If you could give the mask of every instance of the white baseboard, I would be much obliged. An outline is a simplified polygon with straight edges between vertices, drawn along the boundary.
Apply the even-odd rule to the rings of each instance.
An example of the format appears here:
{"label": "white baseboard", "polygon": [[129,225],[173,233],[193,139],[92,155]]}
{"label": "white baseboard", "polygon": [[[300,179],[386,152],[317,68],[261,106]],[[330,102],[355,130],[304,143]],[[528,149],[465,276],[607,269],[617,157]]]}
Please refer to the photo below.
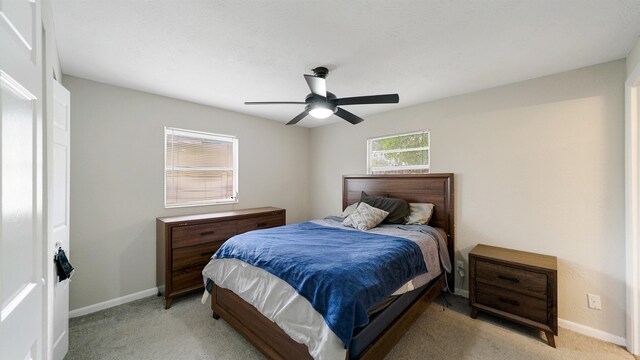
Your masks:
{"label": "white baseboard", "polygon": [[[626,346],[626,342],[625,338],[600,330],[584,325],[563,319],[558,319],[558,325],[562,327],[587,336],[601,340],[613,343],[620,346]],[[469,294],[467,290],[456,288],[455,290],[455,294],[463,297],[468,298]]]}
{"label": "white baseboard", "polygon": [[455,288],[455,295],[458,295],[467,298],[469,297],[469,294],[467,290],[464,290],[460,288]]}
{"label": "white baseboard", "polygon": [[590,337],[609,342],[613,343],[620,346],[626,346],[626,342],[625,338],[600,330],[584,325],[573,322],[563,319],[558,319],[558,325],[562,327],[576,332]]}
{"label": "white baseboard", "polygon": [[78,317],[119,305],[157,294],[158,290],[157,288],[152,288],[146,290],[102,302],[84,307],[72,310],[68,313],[70,318]]}

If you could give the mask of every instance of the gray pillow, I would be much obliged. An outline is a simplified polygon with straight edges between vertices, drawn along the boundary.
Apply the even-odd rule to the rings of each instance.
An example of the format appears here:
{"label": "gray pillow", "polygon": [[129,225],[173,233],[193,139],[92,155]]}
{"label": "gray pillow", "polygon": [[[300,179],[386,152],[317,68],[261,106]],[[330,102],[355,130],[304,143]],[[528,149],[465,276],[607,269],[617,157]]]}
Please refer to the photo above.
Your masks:
{"label": "gray pillow", "polygon": [[[356,201],[358,202],[353,203],[343,210],[343,211],[340,216],[341,217],[345,218],[352,214],[360,203],[360,201]],[[361,197],[364,196],[369,196],[366,192],[362,191],[361,193]],[[387,196],[385,193],[385,197]]]}
{"label": "gray pillow", "polygon": [[343,225],[366,231],[371,229],[375,227],[382,222],[388,213],[386,211],[372,207],[364,203],[359,203],[355,211],[345,219],[342,223]]}
{"label": "gray pillow", "polygon": [[360,202],[357,202],[350,205],[346,208],[343,211],[340,216],[344,218],[345,218],[352,214],[356,209],[359,203]]}
{"label": "gray pillow", "polygon": [[370,196],[364,192],[362,192],[361,201],[371,206],[385,211],[389,213],[387,217],[384,219],[384,223],[397,224],[403,224],[405,221],[405,217],[409,216],[410,210],[408,202],[402,199],[376,196]]}

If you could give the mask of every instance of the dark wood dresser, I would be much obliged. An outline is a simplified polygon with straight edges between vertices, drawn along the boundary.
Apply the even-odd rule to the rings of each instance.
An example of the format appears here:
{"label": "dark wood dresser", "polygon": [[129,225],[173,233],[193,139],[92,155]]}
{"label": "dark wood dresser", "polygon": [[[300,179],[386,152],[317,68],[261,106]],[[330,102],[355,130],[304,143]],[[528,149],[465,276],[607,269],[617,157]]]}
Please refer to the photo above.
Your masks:
{"label": "dark wood dresser", "polygon": [[554,335],[557,335],[557,261],[556,257],[519,251],[479,244],[469,253],[469,299],[472,310],[471,317],[475,319],[481,310],[542,331],[546,334],[549,346],[555,347]]}
{"label": "dark wood dresser", "polygon": [[202,271],[212,256],[225,241],[234,235],[257,229],[263,229],[285,225],[286,217],[285,209],[270,207],[259,208],[183,216],[157,218],[156,225],[157,242],[156,247],[157,284],[159,293],[164,295],[165,310],[170,308],[174,297],[196,290],[204,289]]}

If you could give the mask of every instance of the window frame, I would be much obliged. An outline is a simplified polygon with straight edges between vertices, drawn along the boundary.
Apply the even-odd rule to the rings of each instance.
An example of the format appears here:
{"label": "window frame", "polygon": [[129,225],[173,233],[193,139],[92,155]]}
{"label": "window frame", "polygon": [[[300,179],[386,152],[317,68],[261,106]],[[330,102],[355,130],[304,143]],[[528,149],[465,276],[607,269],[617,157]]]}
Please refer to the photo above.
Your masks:
{"label": "window frame", "polygon": [[[163,174],[164,184],[163,188],[164,198],[164,208],[177,208],[201,206],[231,204],[239,203],[239,141],[237,136],[213,133],[167,126],[164,126],[164,146],[163,169]],[[233,155],[233,188],[234,196],[230,199],[207,200],[188,202],[190,203],[168,204],[167,200],[167,137],[170,131],[186,134],[188,136],[196,135],[213,140],[217,140],[230,141],[232,143]]]}
{"label": "window frame", "polygon": [[[414,131],[367,138],[367,174],[371,175],[375,171],[385,171],[385,172],[379,175],[394,175],[391,173],[386,173],[386,171],[398,171],[407,170],[426,169],[429,174],[431,170],[431,145],[430,132],[429,129]],[[376,151],[374,152],[383,153],[397,152],[395,153],[424,150],[427,150],[428,156],[428,165],[412,165],[388,167],[371,167],[372,153],[372,145],[374,141],[379,140],[396,137],[423,134],[423,133],[427,135],[428,146],[424,147],[390,150]]]}

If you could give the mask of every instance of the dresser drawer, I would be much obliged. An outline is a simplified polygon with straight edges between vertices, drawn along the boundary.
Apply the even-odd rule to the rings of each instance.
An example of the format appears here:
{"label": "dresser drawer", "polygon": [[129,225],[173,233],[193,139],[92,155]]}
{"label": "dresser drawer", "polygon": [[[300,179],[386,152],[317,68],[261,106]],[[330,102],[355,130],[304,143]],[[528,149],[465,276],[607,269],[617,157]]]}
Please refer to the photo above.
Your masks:
{"label": "dresser drawer", "polygon": [[174,271],[171,272],[172,281],[173,285],[172,292],[175,292],[184,289],[201,286],[204,286],[202,271],[205,266],[196,266],[188,268]]}
{"label": "dresser drawer", "polygon": [[270,228],[284,225],[284,218],[283,214],[272,215],[264,216],[241,220],[238,221],[238,234],[253,230]]}
{"label": "dresser drawer", "polygon": [[535,321],[541,323],[547,323],[547,302],[544,300],[525,295],[496,287],[486,285],[476,290],[476,299],[477,303],[481,304]]}
{"label": "dresser drawer", "polygon": [[203,268],[209,261],[211,257],[220,247],[224,241],[215,242],[180,248],[173,249],[172,262],[172,270],[178,270],[200,265]]}
{"label": "dresser drawer", "polygon": [[174,227],[172,231],[172,248],[176,248],[211,242],[218,241],[223,241],[237,234],[237,221],[224,221],[222,222],[218,222],[194,225],[190,225]]}
{"label": "dresser drawer", "polygon": [[516,268],[505,265],[480,260],[476,260],[476,275],[477,281],[523,292],[529,295],[541,298],[546,298],[547,292],[547,275],[540,273]]}

